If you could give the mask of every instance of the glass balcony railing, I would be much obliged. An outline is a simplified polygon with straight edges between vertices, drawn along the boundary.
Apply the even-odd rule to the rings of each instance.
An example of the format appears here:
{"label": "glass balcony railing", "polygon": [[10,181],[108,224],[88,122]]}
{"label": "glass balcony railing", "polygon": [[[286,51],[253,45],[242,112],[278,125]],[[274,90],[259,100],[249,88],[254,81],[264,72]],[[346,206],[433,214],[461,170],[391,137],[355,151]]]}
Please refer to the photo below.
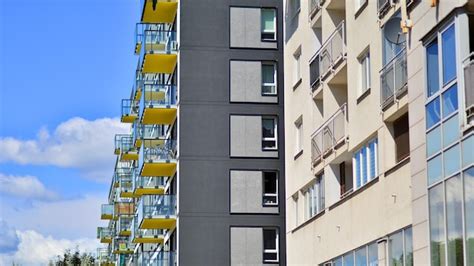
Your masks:
{"label": "glass balcony railing", "polygon": [[325,154],[330,152],[347,139],[347,105],[346,103],[338,109],[328,120],[313,133],[312,138],[312,147],[311,151],[312,161],[312,165],[314,166],[321,162]]}
{"label": "glass balcony railing", "polygon": [[115,153],[120,156],[120,160],[123,161],[130,161],[137,160],[138,158],[138,151],[135,145],[132,134],[117,134],[115,137]]}
{"label": "glass balcony railing", "polygon": [[173,266],[177,265],[176,257],[176,253],[172,251],[161,251],[157,254],[153,252],[143,252],[136,255],[136,260],[138,264],[139,265],[160,266]]}
{"label": "glass balcony railing", "polygon": [[119,202],[114,204],[114,217],[117,218],[120,216],[133,216],[134,212],[134,206],[135,206],[133,202]]}
{"label": "glass balcony railing", "polygon": [[127,216],[119,216],[119,218],[117,222],[117,235],[122,236],[129,236],[131,233],[132,227],[133,217]]}
{"label": "glass balcony railing", "polygon": [[[143,219],[166,218],[170,218],[176,215],[176,195],[146,195],[141,197],[138,203],[137,208],[137,218],[140,223]],[[155,229],[160,229],[159,227]]]}
{"label": "glass balcony railing", "polygon": [[323,44],[310,61],[310,81],[313,92],[329,74],[336,69],[337,66],[345,59],[346,53],[345,23],[346,22],[342,21],[331,35]]}
{"label": "glass balcony railing", "polygon": [[113,253],[118,254],[132,254],[134,249],[134,243],[131,242],[129,238],[130,237],[115,237],[113,240],[112,247],[113,245]]}
{"label": "glass balcony railing", "polygon": [[113,217],[113,213],[114,209],[112,204],[102,204],[101,207],[101,219],[112,219]]}
{"label": "glass balcony railing", "polygon": [[390,6],[391,5],[391,1],[389,0],[377,0],[377,8],[379,16],[383,16],[386,12]]}
{"label": "glass balcony railing", "polygon": [[464,91],[465,101],[466,115],[467,123],[470,124],[474,119],[474,53],[471,53],[468,57],[463,60],[464,80]]}
{"label": "glass balcony railing", "polygon": [[176,152],[177,154],[176,145],[176,141],[174,140],[167,139],[163,142],[159,142],[152,146],[148,147],[143,147],[140,152],[140,157],[139,161],[142,163],[152,163],[159,162],[176,160]]}
{"label": "glass balcony railing", "polygon": [[143,106],[151,108],[156,107],[168,107],[176,105],[177,99],[176,86],[167,84],[154,84],[144,83],[143,88],[144,97],[142,97],[143,101]]}
{"label": "glass balcony railing", "polygon": [[97,259],[99,266],[107,265],[107,264],[112,262],[111,253],[109,249],[107,248],[98,248],[97,251]]}
{"label": "glass balcony railing", "polygon": [[[148,194],[147,191],[149,191],[149,194],[163,194],[165,186],[166,186],[166,178],[164,177],[152,177],[142,176],[138,174],[134,176],[134,181],[133,185],[134,189],[138,194],[142,194],[137,190],[141,190],[145,191],[143,194]],[[160,189],[162,193],[158,193]]]}
{"label": "glass balcony railing", "polygon": [[160,229],[140,229],[139,226],[139,221],[137,216],[135,216],[132,223],[132,235],[131,235],[133,243],[162,243],[164,239],[164,230]]}
{"label": "glass balcony railing", "polygon": [[107,243],[111,242],[113,235],[113,231],[108,227],[98,227],[97,230],[97,238],[103,243]]}
{"label": "glass balcony railing", "polygon": [[122,99],[121,121],[127,123],[132,123],[138,118],[139,108],[139,102],[136,101],[131,99]]}
{"label": "glass balcony railing", "polygon": [[[119,185],[119,187],[120,193],[122,197],[131,197],[133,193],[133,171],[136,169],[129,167],[121,167],[115,169],[114,177],[117,181]],[[125,194],[128,193],[130,194]]]}
{"label": "glass balcony railing", "polygon": [[317,13],[321,10],[323,3],[324,5],[325,0],[309,0],[309,18],[310,20],[314,18]]}
{"label": "glass balcony railing", "polygon": [[381,108],[383,109],[393,103],[406,91],[407,87],[407,64],[406,49],[402,49],[391,61],[384,66],[380,72],[381,92]]}
{"label": "glass balcony railing", "polygon": [[148,24],[137,23],[135,32],[136,42],[136,48],[135,52],[141,56],[142,56],[146,53],[167,53],[176,52],[178,48],[176,36],[176,31],[169,30],[169,26],[165,24]]}

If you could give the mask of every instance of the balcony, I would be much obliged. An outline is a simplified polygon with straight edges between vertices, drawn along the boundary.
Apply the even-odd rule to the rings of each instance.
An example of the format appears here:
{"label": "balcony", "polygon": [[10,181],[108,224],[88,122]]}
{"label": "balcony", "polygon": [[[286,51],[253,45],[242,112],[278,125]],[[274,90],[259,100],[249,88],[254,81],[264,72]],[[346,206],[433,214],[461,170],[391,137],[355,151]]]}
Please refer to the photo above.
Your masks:
{"label": "balcony", "polygon": [[99,266],[115,266],[115,263],[112,262],[111,253],[110,255],[109,249],[105,248],[98,248],[97,251],[97,262]]}
{"label": "balcony", "polygon": [[143,125],[138,121],[134,121],[136,122],[132,124],[132,133],[133,143],[136,149],[139,150],[142,144],[142,139]]}
{"label": "balcony", "polygon": [[404,48],[388,63],[384,66],[380,72],[381,94],[381,105],[382,111],[402,97],[407,90],[407,64],[406,49]]}
{"label": "balcony", "polygon": [[129,238],[127,237],[117,237],[113,239],[112,248],[113,246],[113,253],[116,254],[133,254],[134,250],[134,244],[130,242]]}
{"label": "balcony", "polygon": [[134,215],[134,206],[135,206],[133,202],[118,202],[114,204],[114,213],[113,211],[114,216],[113,216],[115,220],[119,220],[118,219],[120,216],[131,217]]}
{"label": "balcony", "polygon": [[474,121],[474,53],[471,53],[468,57],[463,60],[464,80],[464,87],[466,114],[467,123],[470,124]]}
{"label": "balcony", "polygon": [[166,185],[165,178],[161,177],[155,177],[141,176],[137,174],[135,176],[133,185],[134,189],[134,195],[138,196],[147,195],[160,195],[164,194]]}
{"label": "balcony", "polygon": [[172,266],[176,265],[177,261],[176,260],[176,253],[172,251],[160,251],[155,257],[153,252],[143,252],[136,255],[136,260],[138,264],[137,265],[161,266]]}
{"label": "balcony", "polygon": [[346,58],[346,50],[345,27],[345,23],[346,22],[342,21],[331,35],[323,44],[310,61],[310,80],[312,91],[314,91],[328,78],[330,74],[336,72],[337,68]]}
{"label": "balcony", "polygon": [[161,195],[157,196],[153,195],[146,195],[141,197],[138,203],[137,208],[137,217],[139,225],[139,229],[171,229],[175,228],[176,224],[176,199],[175,195]]}
{"label": "balcony", "polygon": [[153,0],[140,0],[140,6],[142,9],[141,22],[146,23],[173,23],[177,14],[178,2],[177,0],[157,0],[156,6],[153,8]]}
{"label": "balcony", "polygon": [[166,25],[162,24],[137,24],[136,29],[136,41],[135,52],[139,57],[139,64],[138,69],[140,69],[142,73],[154,73],[173,74],[177,61],[177,53],[178,45],[176,39],[176,32],[172,31],[166,29]]}
{"label": "balcony", "polygon": [[130,236],[131,234],[132,227],[133,217],[127,216],[119,216],[116,226],[117,226],[117,234],[120,236]]}
{"label": "balcony", "polygon": [[142,124],[147,125],[155,124],[156,125],[168,125],[173,124],[177,116],[177,112],[176,99],[177,101],[176,87],[175,85],[155,84],[148,84],[146,83],[143,85],[144,97],[142,97],[143,104],[140,107],[142,116],[141,120]]}
{"label": "balcony", "polygon": [[163,230],[157,229],[140,229],[139,226],[139,222],[137,217],[136,216],[133,220],[132,241],[133,243],[154,244],[163,244],[164,242],[164,234]]}
{"label": "balcony", "polygon": [[119,134],[115,135],[115,154],[119,155],[120,161],[134,161],[138,160],[138,150],[135,148],[133,140],[133,136],[129,134]]}
{"label": "balcony", "polygon": [[112,204],[102,204],[101,207],[101,219],[104,220],[109,220],[113,219],[114,207]]}
{"label": "balcony", "polygon": [[100,243],[105,243],[107,244],[112,243],[113,233],[113,231],[108,227],[98,227],[97,230],[97,238],[100,239]]}
{"label": "balcony", "polygon": [[139,102],[136,101],[131,99],[123,99],[122,102],[121,121],[123,123],[133,123],[138,118],[139,106]]}
{"label": "balcony", "polygon": [[120,197],[125,198],[130,198],[134,197],[133,188],[133,174],[134,168],[128,167],[120,167],[115,169],[114,177],[117,182],[119,185]]}
{"label": "balcony", "polygon": [[163,143],[159,143],[155,145],[151,145],[148,147],[143,147],[140,152],[140,160],[139,160],[142,165],[140,167],[140,176],[145,177],[170,177],[175,175],[177,163],[176,156],[176,140],[167,140]]}
{"label": "balcony", "polygon": [[345,103],[320,127],[313,133],[312,138],[312,147],[311,151],[312,161],[312,165],[313,167],[320,163],[326,156],[346,142],[348,137],[347,132],[347,104]]}

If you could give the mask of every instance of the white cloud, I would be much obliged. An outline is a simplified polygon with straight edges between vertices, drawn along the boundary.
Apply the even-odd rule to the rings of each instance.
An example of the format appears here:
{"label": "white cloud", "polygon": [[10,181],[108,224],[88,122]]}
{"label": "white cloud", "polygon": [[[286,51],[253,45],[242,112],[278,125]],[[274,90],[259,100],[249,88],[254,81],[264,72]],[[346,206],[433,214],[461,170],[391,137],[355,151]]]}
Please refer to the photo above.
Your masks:
{"label": "white cloud", "polygon": [[16,250],[19,242],[19,239],[14,229],[15,228],[10,227],[4,220],[0,219],[0,253],[6,253],[11,252]]}
{"label": "white cloud", "polygon": [[87,177],[97,180],[104,181],[108,180],[110,175],[114,158],[113,151],[114,143],[113,139],[115,134],[124,133],[129,132],[130,127],[128,125],[121,123],[119,119],[104,118],[91,121],[77,117],[68,120],[58,125],[52,134],[45,128],[41,128],[37,134],[37,139],[23,140],[10,137],[6,137],[0,138],[0,162],[12,162],[21,164],[48,165],[78,169]]}
{"label": "white cloud", "polygon": [[60,198],[56,193],[45,188],[45,187],[36,177],[32,176],[19,176],[5,175],[0,172],[0,194],[4,194],[26,199],[48,200],[52,200]]}
{"label": "white cloud", "polygon": [[96,239],[84,238],[75,239],[71,240],[67,239],[56,239],[50,236],[45,236],[33,230],[22,231],[16,230],[16,234],[19,240],[18,246],[16,251],[8,253],[0,253],[0,265],[10,265],[14,262],[21,265],[45,265],[52,259],[59,255],[62,255],[66,249],[74,250],[77,246],[80,252],[95,253],[96,250],[100,245]]}

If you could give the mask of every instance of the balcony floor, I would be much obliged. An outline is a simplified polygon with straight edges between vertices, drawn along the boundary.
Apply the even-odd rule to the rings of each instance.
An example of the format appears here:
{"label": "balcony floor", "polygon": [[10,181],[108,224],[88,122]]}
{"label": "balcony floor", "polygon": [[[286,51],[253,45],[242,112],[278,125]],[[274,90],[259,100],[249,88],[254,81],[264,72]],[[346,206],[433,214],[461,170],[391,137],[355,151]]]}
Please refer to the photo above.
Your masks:
{"label": "balcony floor", "polygon": [[134,192],[136,196],[149,195],[163,195],[165,191],[164,187],[154,187],[156,188],[148,187],[137,187]]}
{"label": "balcony floor", "polygon": [[169,125],[173,123],[177,115],[177,109],[173,107],[169,108],[145,108],[145,109],[143,113],[142,123],[146,125]]}
{"label": "balcony floor", "polygon": [[144,163],[140,173],[141,176],[150,177],[160,177],[165,176],[169,177],[174,176],[174,175],[176,171],[176,163],[174,162],[163,162],[161,163]]}
{"label": "balcony floor", "polygon": [[173,23],[177,13],[178,2],[165,2],[159,0],[154,11],[151,0],[147,0],[144,8],[142,17],[141,22],[146,23]]}
{"label": "balcony floor", "polygon": [[121,122],[124,123],[131,123],[135,122],[135,120],[139,117],[136,115],[123,115],[121,118]]}
{"label": "balcony floor", "polygon": [[143,73],[156,73],[173,74],[177,61],[177,54],[145,54],[143,61],[142,70]]}
{"label": "balcony floor", "polygon": [[175,228],[176,224],[176,218],[172,217],[168,218],[163,217],[161,218],[144,218],[140,226],[140,229],[171,229]]}
{"label": "balcony floor", "polygon": [[122,153],[120,159],[122,161],[133,161],[138,160],[139,156],[137,152],[124,152],[126,153]]}
{"label": "balcony floor", "polygon": [[164,242],[164,237],[161,235],[157,236],[140,236],[134,237],[133,241],[132,241],[133,243],[152,244],[163,244]]}

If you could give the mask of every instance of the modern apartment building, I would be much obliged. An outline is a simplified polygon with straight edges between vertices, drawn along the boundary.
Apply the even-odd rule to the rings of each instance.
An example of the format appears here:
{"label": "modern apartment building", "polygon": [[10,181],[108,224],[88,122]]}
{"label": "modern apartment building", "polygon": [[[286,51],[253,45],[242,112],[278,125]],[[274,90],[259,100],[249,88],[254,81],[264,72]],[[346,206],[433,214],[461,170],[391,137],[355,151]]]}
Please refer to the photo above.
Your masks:
{"label": "modern apartment building", "polygon": [[474,138],[473,134],[474,82],[474,15],[474,1],[460,0],[285,0],[285,56],[286,212],[287,265],[474,265]]}
{"label": "modern apartment building", "polygon": [[98,265],[286,265],[285,208],[283,54],[283,1],[265,0],[210,0],[206,1],[186,0],[141,0],[141,19],[136,26],[136,46],[134,51],[138,58],[137,68],[130,72],[134,82],[130,97],[122,101],[122,122],[131,124],[130,134],[115,136],[117,160],[111,184],[108,202],[102,206],[102,219],[109,221],[108,226],[98,228],[98,237],[105,246],[98,251]]}

